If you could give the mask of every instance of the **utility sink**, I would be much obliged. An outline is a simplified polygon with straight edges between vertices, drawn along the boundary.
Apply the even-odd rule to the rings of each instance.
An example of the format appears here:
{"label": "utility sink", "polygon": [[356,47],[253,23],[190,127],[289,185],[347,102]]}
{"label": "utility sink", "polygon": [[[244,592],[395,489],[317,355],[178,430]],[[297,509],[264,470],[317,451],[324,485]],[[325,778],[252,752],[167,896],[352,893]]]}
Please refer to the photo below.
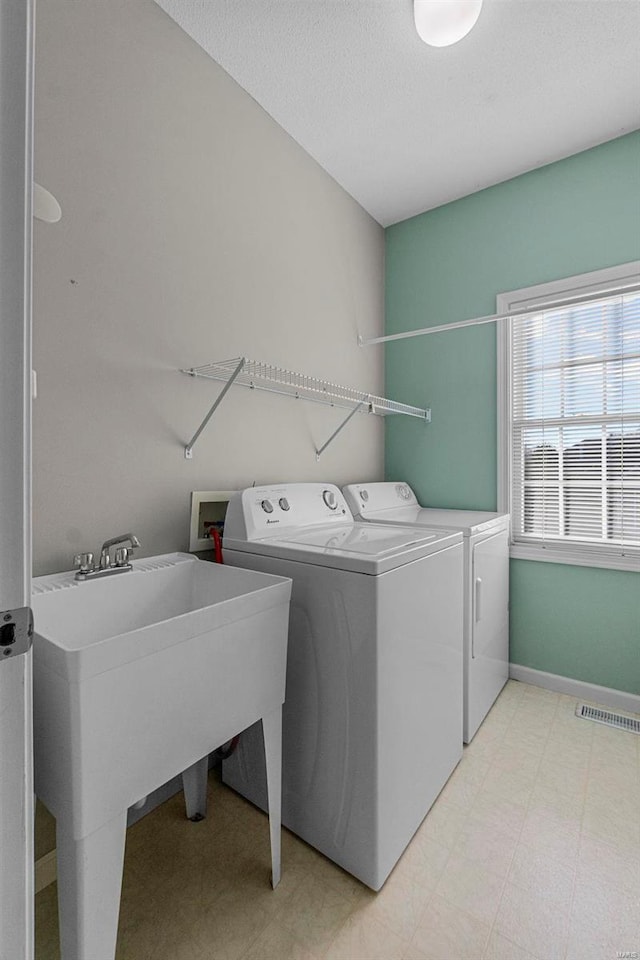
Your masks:
{"label": "utility sink", "polygon": [[205,814],[207,754],[259,719],[263,720],[271,807],[272,883],[279,880],[281,707],[284,702],[290,579],[204,562],[188,554],[177,553],[133,562],[133,570],[110,577],[78,582],[71,572],[33,579],[32,605],[36,632],[34,639],[34,732],[36,793],[57,819],[58,883],[63,960],[112,960],[115,948],[127,809],[182,771],[188,815],[197,820]]}

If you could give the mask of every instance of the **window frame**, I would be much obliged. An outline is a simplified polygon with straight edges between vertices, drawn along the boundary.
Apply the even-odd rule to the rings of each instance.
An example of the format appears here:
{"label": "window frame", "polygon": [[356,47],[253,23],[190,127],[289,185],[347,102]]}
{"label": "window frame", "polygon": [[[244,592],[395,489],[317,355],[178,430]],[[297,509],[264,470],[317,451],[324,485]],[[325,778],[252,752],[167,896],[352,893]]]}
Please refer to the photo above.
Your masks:
{"label": "window frame", "polygon": [[[614,291],[622,285],[640,282],[640,260],[595,271],[498,294],[496,300],[496,313],[500,315],[520,313],[558,301]],[[497,320],[497,477],[498,511],[512,514],[512,415],[511,318]],[[613,569],[640,571],[640,550],[632,547],[623,553],[619,544],[583,544],[572,541],[565,542],[532,543],[514,542],[512,534],[510,552],[511,558]]]}

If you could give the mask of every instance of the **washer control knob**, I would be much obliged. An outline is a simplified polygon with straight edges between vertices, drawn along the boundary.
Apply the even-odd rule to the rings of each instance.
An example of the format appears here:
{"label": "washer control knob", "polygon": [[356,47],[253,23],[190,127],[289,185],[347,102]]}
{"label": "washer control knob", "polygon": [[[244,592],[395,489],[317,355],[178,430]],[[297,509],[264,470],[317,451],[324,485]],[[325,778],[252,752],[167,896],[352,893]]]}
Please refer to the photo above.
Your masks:
{"label": "washer control knob", "polygon": [[363,502],[367,502],[369,498],[368,490],[364,489],[360,489],[360,497]]}
{"label": "washer control knob", "polygon": [[337,500],[335,495],[333,491],[329,490],[325,490],[322,495],[324,502],[331,510],[335,510],[337,507]]}
{"label": "washer control knob", "polygon": [[285,497],[281,498],[280,497],[279,504],[280,508],[284,511],[289,511],[290,509],[290,505],[288,501]]}
{"label": "washer control knob", "polygon": [[272,503],[267,499],[266,499],[261,502],[261,506],[264,512],[269,514],[273,513],[274,508]]}
{"label": "washer control knob", "polygon": [[397,491],[400,497],[405,500],[411,500],[411,493],[409,489],[406,485],[402,484],[397,486]]}

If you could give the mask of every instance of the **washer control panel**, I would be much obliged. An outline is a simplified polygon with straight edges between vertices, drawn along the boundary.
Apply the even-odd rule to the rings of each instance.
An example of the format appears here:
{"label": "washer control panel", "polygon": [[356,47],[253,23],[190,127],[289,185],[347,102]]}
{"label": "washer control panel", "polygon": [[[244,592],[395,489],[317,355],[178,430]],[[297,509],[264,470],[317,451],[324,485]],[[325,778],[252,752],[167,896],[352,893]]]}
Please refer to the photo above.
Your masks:
{"label": "washer control panel", "polygon": [[225,541],[236,539],[249,540],[275,536],[281,537],[293,530],[321,525],[353,523],[353,516],[341,491],[334,484],[298,483],[248,488],[233,496],[230,500],[225,522]]}
{"label": "washer control panel", "polygon": [[322,495],[324,503],[333,511],[337,510],[338,505],[338,501],[334,491],[330,489],[324,490]]}

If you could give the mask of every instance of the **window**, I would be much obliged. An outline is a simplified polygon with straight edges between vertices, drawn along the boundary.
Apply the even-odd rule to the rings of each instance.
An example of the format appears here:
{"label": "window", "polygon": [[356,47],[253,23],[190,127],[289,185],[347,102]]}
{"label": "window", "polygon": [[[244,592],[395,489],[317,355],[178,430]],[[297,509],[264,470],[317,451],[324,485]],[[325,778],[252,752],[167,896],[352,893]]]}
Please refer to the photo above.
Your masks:
{"label": "window", "polygon": [[640,278],[634,264],[498,297],[498,314],[513,311],[509,320],[500,322],[499,353],[501,424],[501,507],[512,515],[512,556],[629,569],[640,567],[640,289],[626,289]]}

